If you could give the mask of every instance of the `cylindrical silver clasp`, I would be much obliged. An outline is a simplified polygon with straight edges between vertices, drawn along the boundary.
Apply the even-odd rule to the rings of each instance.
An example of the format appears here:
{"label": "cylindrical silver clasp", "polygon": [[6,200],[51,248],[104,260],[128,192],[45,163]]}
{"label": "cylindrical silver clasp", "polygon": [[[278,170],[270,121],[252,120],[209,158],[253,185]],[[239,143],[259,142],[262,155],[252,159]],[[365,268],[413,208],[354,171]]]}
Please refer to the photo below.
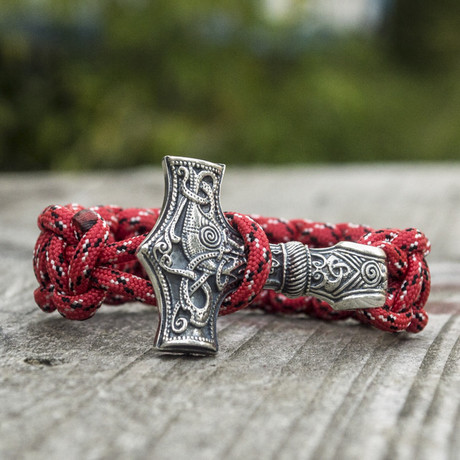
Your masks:
{"label": "cylindrical silver clasp", "polygon": [[374,308],[382,306],[385,301],[387,290],[388,278],[385,253],[382,249],[351,242],[341,242],[334,246],[326,248],[311,248],[299,242],[289,242],[277,244],[271,244],[272,258],[272,267],[265,288],[275,290],[290,298],[295,298],[303,296],[312,296],[325,301],[334,309],[339,310]]}

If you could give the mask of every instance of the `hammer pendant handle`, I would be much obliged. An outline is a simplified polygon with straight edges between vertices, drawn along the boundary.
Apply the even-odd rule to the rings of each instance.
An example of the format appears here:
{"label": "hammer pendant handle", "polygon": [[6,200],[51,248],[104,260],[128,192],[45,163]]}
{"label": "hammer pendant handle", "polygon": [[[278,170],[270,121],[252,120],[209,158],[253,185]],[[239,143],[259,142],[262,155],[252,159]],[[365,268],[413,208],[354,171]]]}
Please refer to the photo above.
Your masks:
{"label": "hammer pendant handle", "polygon": [[326,301],[334,310],[343,310],[360,309],[380,307],[384,304],[387,290],[388,276],[385,262],[386,256],[382,249],[351,242],[342,242],[329,248],[311,249],[299,242],[289,242],[270,245],[272,254],[272,268],[268,279],[265,285],[265,289],[273,289],[291,298],[296,298],[302,296],[310,296]]}

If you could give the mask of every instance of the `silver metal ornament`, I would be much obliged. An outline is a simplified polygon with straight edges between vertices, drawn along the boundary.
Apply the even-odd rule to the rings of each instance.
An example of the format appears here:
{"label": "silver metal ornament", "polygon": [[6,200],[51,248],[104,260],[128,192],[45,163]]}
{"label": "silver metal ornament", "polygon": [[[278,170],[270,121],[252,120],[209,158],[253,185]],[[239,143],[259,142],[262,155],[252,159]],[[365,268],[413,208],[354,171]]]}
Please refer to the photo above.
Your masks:
{"label": "silver metal ornament", "polygon": [[[242,237],[227,222],[220,205],[220,191],[225,165],[211,163],[206,161],[179,157],[164,157],[163,164],[165,179],[165,195],[161,214],[155,226],[139,248],[137,255],[152,282],[159,306],[160,322],[156,337],[156,346],[159,350],[177,353],[211,354],[217,351],[216,321],[219,309],[224,299],[237,288],[243,277],[246,259]],[[265,287],[282,293],[288,297],[312,296],[325,301],[333,308],[339,310],[374,308],[383,305],[386,295],[388,278],[384,250],[352,242],[343,242],[328,248],[312,249],[299,242],[270,244],[272,256],[272,265]]]}

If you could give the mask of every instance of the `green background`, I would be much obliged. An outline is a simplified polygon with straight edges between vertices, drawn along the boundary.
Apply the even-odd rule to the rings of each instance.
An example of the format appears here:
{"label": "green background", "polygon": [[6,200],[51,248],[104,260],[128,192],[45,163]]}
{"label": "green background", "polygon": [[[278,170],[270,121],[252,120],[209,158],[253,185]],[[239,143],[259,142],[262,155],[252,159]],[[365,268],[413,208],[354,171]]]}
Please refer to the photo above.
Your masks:
{"label": "green background", "polygon": [[396,0],[388,3],[380,22],[370,29],[337,30],[317,23],[304,9],[308,1],[292,1],[291,9],[280,18],[268,14],[262,1],[165,1],[3,0],[0,9],[0,170],[119,168],[158,163],[164,155],[188,155],[233,164],[373,161],[460,160],[460,1]]}

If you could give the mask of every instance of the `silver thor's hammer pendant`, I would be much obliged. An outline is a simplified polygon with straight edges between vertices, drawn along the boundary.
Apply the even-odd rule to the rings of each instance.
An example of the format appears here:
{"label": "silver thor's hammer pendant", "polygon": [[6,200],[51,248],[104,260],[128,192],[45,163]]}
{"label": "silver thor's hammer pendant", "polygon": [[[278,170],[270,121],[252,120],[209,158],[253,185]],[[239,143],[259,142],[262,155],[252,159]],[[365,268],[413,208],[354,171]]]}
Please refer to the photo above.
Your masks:
{"label": "silver thor's hammer pendant", "polygon": [[[243,239],[228,223],[220,207],[220,187],[226,165],[179,157],[164,157],[163,164],[165,179],[165,195],[161,214],[155,226],[140,247],[137,255],[152,281],[160,313],[160,323],[156,337],[156,348],[167,352],[209,354],[217,351],[216,322],[220,305],[227,296],[236,289],[243,277],[246,260]],[[298,241],[278,244],[270,244],[272,255],[272,266],[264,288],[279,291],[289,297],[312,296],[325,301],[337,310],[373,308],[382,306],[386,298],[387,280],[386,256],[382,249],[355,243],[343,242],[329,248],[311,249]]]}

